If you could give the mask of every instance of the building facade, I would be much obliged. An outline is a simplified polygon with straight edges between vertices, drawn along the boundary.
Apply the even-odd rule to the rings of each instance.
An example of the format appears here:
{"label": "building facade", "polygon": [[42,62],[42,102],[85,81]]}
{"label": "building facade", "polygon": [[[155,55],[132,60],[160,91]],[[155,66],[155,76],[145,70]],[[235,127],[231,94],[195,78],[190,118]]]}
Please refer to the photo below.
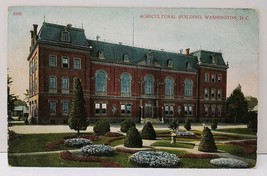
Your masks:
{"label": "building facade", "polygon": [[88,40],[85,35],[84,29],[75,28],[70,25],[65,26],[54,24],[44,22],[38,33],[37,32],[38,25],[33,25],[33,29],[31,32],[31,43],[29,55],[27,59],[29,63],[29,83],[30,105],[29,112],[30,118],[35,118],[38,124],[67,124],[68,114],[70,107],[74,78],[79,78],[82,83],[88,116],[88,120],[93,121],[103,118],[113,121],[121,121],[126,118],[131,118],[137,122],[145,118],[153,118],[159,121],[166,121],[173,118],[177,118],[182,120],[186,117],[190,117],[193,121],[201,121],[215,118],[220,121],[224,120],[226,116],[225,111],[227,76],[228,64],[225,63],[221,53],[202,50],[191,52],[187,49],[185,54],[154,50],[105,42],[96,40]]}

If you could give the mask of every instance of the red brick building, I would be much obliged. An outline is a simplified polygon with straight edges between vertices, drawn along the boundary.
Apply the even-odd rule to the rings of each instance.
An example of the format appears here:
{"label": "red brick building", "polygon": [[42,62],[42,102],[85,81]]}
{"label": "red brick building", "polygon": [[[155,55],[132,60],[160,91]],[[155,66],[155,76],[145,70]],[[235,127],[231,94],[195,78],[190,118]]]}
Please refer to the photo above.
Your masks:
{"label": "red brick building", "polygon": [[195,121],[201,121],[215,118],[222,121],[225,117],[226,85],[228,64],[225,63],[221,53],[201,50],[190,53],[188,48],[185,54],[161,51],[122,45],[87,39],[83,29],[74,28],[70,25],[65,26],[54,24],[44,22],[38,33],[36,24],[31,32],[31,41],[30,52],[28,57],[29,67],[30,117],[35,119],[40,124],[66,124],[68,118],[69,106],[72,95],[73,79],[77,77],[81,80],[84,92],[88,114],[88,120],[92,121],[97,119],[104,118],[114,121],[119,121],[129,117],[136,121],[139,121],[144,118],[154,118],[161,121],[176,118],[183,120],[185,117],[189,117]]}

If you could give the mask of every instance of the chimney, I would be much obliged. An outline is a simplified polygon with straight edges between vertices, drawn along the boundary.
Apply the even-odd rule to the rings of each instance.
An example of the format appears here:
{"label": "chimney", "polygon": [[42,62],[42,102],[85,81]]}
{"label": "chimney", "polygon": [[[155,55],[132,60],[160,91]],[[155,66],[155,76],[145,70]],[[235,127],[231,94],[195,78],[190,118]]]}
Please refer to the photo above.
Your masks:
{"label": "chimney", "polygon": [[38,25],[37,24],[33,24],[34,32],[35,35],[37,35],[37,31]]}
{"label": "chimney", "polygon": [[190,53],[190,48],[187,48],[186,51],[186,55],[189,55]]}

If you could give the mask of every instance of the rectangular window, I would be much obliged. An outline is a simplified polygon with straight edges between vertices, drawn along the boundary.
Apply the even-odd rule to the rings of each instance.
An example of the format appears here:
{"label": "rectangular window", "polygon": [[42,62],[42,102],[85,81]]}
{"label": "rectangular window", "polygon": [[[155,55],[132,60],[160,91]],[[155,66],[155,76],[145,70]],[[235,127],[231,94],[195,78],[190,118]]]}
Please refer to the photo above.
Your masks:
{"label": "rectangular window", "polygon": [[129,104],[122,104],[121,107],[121,115],[130,115],[131,113],[132,107],[131,106],[133,105]]}
{"label": "rectangular window", "polygon": [[63,115],[68,115],[69,111],[69,102],[65,101],[64,101],[62,103],[62,111]]}
{"label": "rectangular window", "polygon": [[57,57],[53,55],[50,55],[49,58],[49,67],[57,67]]}
{"label": "rectangular window", "polygon": [[81,69],[81,59],[79,58],[74,58],[74,69]]}
{"label": "rectangular window", "polygon": [[211,75],[211,82],[213,82],[214,84],[215,80],[215,75]]}
{"label": "rectangular window", "polygon": [[163,113],[167,116],[172,116],[174,113],[174,106],[172,105],[165,105],[165,113]]}
{"label": "rectangular window", "polygon": [[221,96],[221,90],[217,90],[217,96],[220,100]]}
{"label": "rectangular window", "polygon": [[209,114],[209,106],[207,105],[204,106],[205,110],[205,116],[208,116]]}
{"label": "rectangular window", "polygon": [[61,35],[61,40],[65,42],[68,42],[69,40],[69,32],[65,31],[63,31]]}
{"label": "rectangular window", "polygon": [[209,82],[209,73],[205,73],[205,82]]}
{"label": "rectangular window", "polygon": [[194,115],[193,114],[193,105],[184,105],[184,114],[190,116]]}
{"label": "rectangular window", "polygon": [[209,92],[208,88],[205,88],[204,93],[205,98],[208,98],[209,96]]}
{"label": "rectangular window", "polygon": [[211,106],[212,116],[215,116],[215,105],[213,105]]}
{"label": "rectangular window", "polygon": [[106,115],[107,111],[107,104],[105,103],[95,103],[95,114],[98,115]]}
{"label": "rectangular window", "polygon": [[214,98],[215,98],[215,90],[213,89],[211,89],[211,97]]}
{"label": "rectangular window", "polygon": [[62,58],[62,68],[69,68],[69,58],[64,56]]}
{"label": "rectangular window", "polygon": [[50,115],[55,115],[56,113],[56,101],[51,101],[49,102],[50,106]]}
{"label": "rectangular window", "polygon": [[217,79],[218,83],[221,83],[221,75],[218,75]]}
{"label": "rectangular window", "polygon": [[218,105],[217,110],[218,110],[218,114],[216,115],[221,116],[222,112],[222,106],[220,105]]}

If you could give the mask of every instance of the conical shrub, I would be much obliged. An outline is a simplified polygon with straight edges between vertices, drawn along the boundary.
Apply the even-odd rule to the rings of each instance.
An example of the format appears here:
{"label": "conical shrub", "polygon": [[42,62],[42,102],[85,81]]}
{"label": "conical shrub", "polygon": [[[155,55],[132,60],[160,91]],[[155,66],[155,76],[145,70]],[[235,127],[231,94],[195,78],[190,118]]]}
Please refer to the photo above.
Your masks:
{"label": "conical shrub", "polygon": [[185,120],[184,128],[188,131],[191,130],[191,120],[187,117]]}
{"label": "conical shrub", "polygon": [[135,123],[130,119],[125,119],[121,124],[120,130],[121,132],[125,132],[126,133],[129,129],[129,128],[133,126],[134,127],[135,127]]}
{"label": "conical shrub", "polygon": [[126,138],[125,136],[124,145],[125,147],[134,148],[141,148],[142,146],[142,139],[140,134],[136,128],[135,127],[131,127],[128,131],[127,134]]}
{"label": "conical shrub", "polygon": [[202,132],[202,135],[200,143],[198,147],[199,152],[200,151],[207,152],[217,152],[217,148],[215,143],[214,141],[213,134],[212,134],[210,129],[207,127],[206,126]]}
{"label": "conical shrub", "polygon": [[211,127],[212,130],[216,130],[218,126],[218,123],[216,119],[215,118],[212,122]]}
{"label": "conical shrub", "polygon": [[156,138],[156,133],[154,129],[152,124],[150,123],[152,122],[147,122],[144,126],[141,132],[141,136],[143,140],[144,139],[155,140]]}

